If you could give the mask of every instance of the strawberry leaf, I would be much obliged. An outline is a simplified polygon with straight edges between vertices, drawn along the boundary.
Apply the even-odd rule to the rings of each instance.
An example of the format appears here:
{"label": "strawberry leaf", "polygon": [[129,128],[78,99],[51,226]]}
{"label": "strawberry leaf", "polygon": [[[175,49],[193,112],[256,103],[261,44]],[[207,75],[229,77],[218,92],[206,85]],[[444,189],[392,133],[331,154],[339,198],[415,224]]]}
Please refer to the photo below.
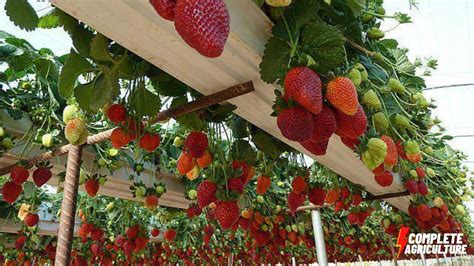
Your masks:
{"label": "strawberry leaf", "polygon": [[69,55],[62,69],[59,80],[59,92],[62,97],[66,99],[70,98],[73,94],[77,78],[81,75],[93,69],[93,66],[85,59],[78,54],[72,51]]}
{"label": "strawberry leaf", "polygon": [[262,80],[268,83],[274,83],[277,79],[282,79],[286,73],[288,69],[288,64],[290,57],[290,48],[287,43],[287,42],[282,39],[275,37],[271,37],[267,43],[265,49],[260,66],[260,72]]}
{"label": "strawberry leaf", "polygon": [[94,59],[100,61],[110,61],[111,59],[108,49],[109,42],[108,38],[103,35],[99,33],[92,39],[92,40],[90,44],[90,56]]}
{"label": "strawberry leaf", "polygon": [[147,89],[144,83],[141,83],[131,96],[131,105],[136,112],[141,116],[147,116],[152,117],[157,114],[160,110],[161,106],[161,101],[159,96]]}
{"label": "strawberry leaf", "polygon": [[29,4],[27,0],[7,0],[5,4],[5,9],[6,13],[9,17],[12,22],[19,27],[28,31],[34,30],[38,24],[39,20],[37,15],[33,7]]}

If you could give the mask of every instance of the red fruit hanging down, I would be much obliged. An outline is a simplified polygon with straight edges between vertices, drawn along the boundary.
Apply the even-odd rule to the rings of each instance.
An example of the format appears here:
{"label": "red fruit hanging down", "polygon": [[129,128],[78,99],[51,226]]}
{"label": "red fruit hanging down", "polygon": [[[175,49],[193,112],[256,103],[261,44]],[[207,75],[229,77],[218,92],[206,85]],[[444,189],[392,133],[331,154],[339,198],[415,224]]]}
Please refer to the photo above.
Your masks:
{"label": "red fruit hanging down", "polygon": [[427,176],[426,175],[425,171],[422,167],[418,166],[415,170],[416,170],[418,177],[418,178],[423,179]]}
{"label": "red fruit hanging down", "polygon": [[117,128],[112,131],[110,139],[113,147],[118,149],[129,144],[133,139],[133,136],[128,132],[127,132],[122,128]]}
{"label": "red fruit hanging down", "polygon": [[385,170],[384,164],[383,163],[377,167],[373,170],[371,171],[375,174],[373,175],[379,175],[383,174],[383,173]]}
{"label": "red fruit hanging down", "polygon": [[412,194],[414,194],[418,193],[418,185],[416,181],[414,180],[408,180],[405,182],[405,186],[408,191]]}
{"label": "red fruit hanging down", "polygon": [[189,153],[189,154],[195,158],[201,158],[208,147],[208,140],[207,136],[203,132],[193,131],[187,137],[185,141],[184,147]]}
{"label": "red fruit hanging down", "polygon": [[418,193],[424,196],[428,194],[428,188],[425,182],[423,181],[418,181],[417,185],[418,191]]}
{"label": "red fruit hanging down", "polygon": [[25,167],[17,165],[14,165],[10,171],[10,177],[12,182],[18,185],[21,185],[28,179],[29,175],[29,171]]}
{"label": "red fruit hanging down", "polygon": [[347,115],[341,112],[336,110],[335,115],[336,115],[337,127],[336,135],[342,136],[353,139],[357,139],[357,138],[365,133],[367,126],[367,118],[363,109],[359,104],[357,111],[353,116]]}
{"label": "red fruit hanging down", "polygon": [[152,237],[158,237],[160,233],[160,230],[156,228],[153,228],[150,233]]}
{"label": "red fruit hanging down", "polygon": [[337,129],[337,123],[335,115],[331,108],[324,105],[320,113],[315,115],[314,116],[314,129],[312,135],[311,140],[315,142],[321,142],[329,140],[333,133],[335,133]]}
{"label": "red fruit hanging down", "polygon": [[104,232],[99,228],[94,228],[91,232],[91,239],[95,241],[101,240],[104,235]]}
{"label": "red fruit hanging down", "polygon": [[314,155],[319,156],[325,155],[326,154],[329,141],[317,142],[315,142],[310,139],[310,140],[302,142],[299,143],[303,146],[303,147]]}
{"label": "red fruit hanging down", "polygon": [[310,139],[312,135],[314,128],[313,119],[313,115],[308,111],[301,107],[292,107],[283,110],[277,117],[277,124],[283,136],[288,139],[294,141],[302,142]]}
{"label": "red fruit hanging down", "polygon": [[156,134],[146,133],[142,136],[142,137],[139,142],[139,146],[145,150],[149,152],[153,152],[160,144],[160,136]]}
{"label": "red fruit hanging down", "polygon": [[314,71],[307,67],[296,67],[291,69],[287,74],[284,81],[285,93],[287,96],[296,102],[307,110],[314,114],[319,114],[323,108],[322,93],[322,88],[321,81],[319,77]]}
{"label": "red fruit hanging down", "polygon": [[346,77],[337,77],[328,83],[326,91],[326,97],[331,104],[341,112],[345,114],[350,116],[354,115],[357,111],[359,105],[357,91],[356,87],[350,79]]}
{"label": "red fruit hanging down", "polygon": [[341,141],[348,147],[353,150],[355,150],[355,149],[360,142],[358,139],[353,139],[348,137],[342,136],[340,136]]}
{"label": "red fruit hanging down", "polygon": [[94,179],[88,179],[85,183],[85,189],[87,193],[90,197],[94,197],[96,196],[99,189],[99,184],[98,180]]}
{"label": "red fruit hanging down", "polygon": [[197,188],[197,201],[200,208],[203,208],[207,206],[212,202],[216,201],[216,197],[215,195],[217,191],[217,186],[214,182],[207,180],[202,181]]}
{"label": "red fruit hanging down", "polygon": [[421,204],[416,207],[416,215],[419,220],[424,222],[428,221],[432,218],[431,214],[431,210],[430,209],[427,205],[423,204]]}
{"label": "red fruit hanging down", "polygon": [[25,216],[24,221],[25,225],[29,227],[32,227],[37,225],[39,221],[39,217],[38,214],[34,213],[29,213]]}
{"label": "red fruit hanging down", "polygon": [[350,196],[350,192],[348,188],[346,187],[345,187],[341,189],[341,198],[343,201],[349,197]]}
{"label": "red fruit hanging down", "polygon": [[412,204],[410,206],[409,204],[408,211],[409,215],[414,219],[417,219],[417,206],[416,206]]}
{"label": "red fruit hanging down", "polygon": [[158,196],[154,195],[147,195],[144,200],[144,204],[146,208],[152,210],[156,209],[159,203],[159,199]]}
{"label": "red fruit hanging down", "polygon": [[216,218],[219,223],[224,230],[231,228],[238,220],[240,216],[240,209],[236,201],[221,201],[217,203],[217,205],[215,211]]}
{"label": "red fruit hanging down", "polygon": [[175,9],[177,0],[150,0],[150,4],[154,7],[155,11],[163,18],[167,20],[173,21],[174,19]]}
{"label": "red fruit hanging down", "polygon": [[52,175],[52,173],[50,169],[45,167],[39,167],[41,168],[37,168],[33,173],[33,180],[37,187],[40,187],[46,183],[51,179]]}
{"label": "red fruit hanging down", "polygon": [[175,27],[177,31],[188,45],[195,49],[202,55],[213,58],[221,55],[228,37],[230,29],[230,16],[223,0],[179,0],[177,2],[174,15]]}
{"label": "red fruit hanging down", "polygon": [[308,200],[314,205],[319,206],[323,206],[325,202],[326,195],[326,191],[322,188],[314,188],[310,190],[308,194]]}
{"label": "red fruit hanging down", "polygon": [[384,163],[391,166],[395,166],[398,162],[398,154],[396,145],[392,138],[386,135],[383,135],[379,138],[386,143],[387,147],[387,155],[386,155]]}
{"label": "red fruit hanging down", "polygon": [[119,124],[125,121],[126,120],[127,112],[124,106],[120,104],[111,104],[107,109],[106,113],[109,120],[115,124]]}
{"label": "red fruit hanging down", "polygon": [[299,195],[300,194],[304,192],[308,189],[308,186],[305,180],[302,176],[296,176],[292,181],[292,186],[293,192],[294,192]]}
{"label": "red fruit hanging down", "polygon": [[194,205],[189,206],[187,210],[186,211],[188,218],[190,218],[190,219],[201,214],[202,213],[202,209],[198,206],[193,204]]}
{"label": "red fruit hanging down", "polygon": [[349,224],[353,225],[358,224],[359,224],[359,214],[357,213],[349,213],[347,217]]}
{"label": "red fruit hanging down", "polygon": [[256,193],[260,195],[261,195],[265,194],[268,189],[271,185],[271,178],[265,175],[260,175],[257,179]]}
{"label": "red fruit hanging down", "polygon": [[353,196],[352,194],[352,202],[351,202],[353,206],[358,206],[363,200],[362,196],[358,194],[354,194]]}
{"label": "red fruit hanging down", "polygon": [[3,200],[11,204],[16,201],[19,196],[23,190],[22,191],[22,186],[12,182],[7,182],[3,185],[2,190],[2,194]]}
{"label": "red fruit hanging down", "polygon": [[124,245],[123,249],[126,256],[129,257],[132,255],[133,251],[135,248],[135,244],[133,240],[127,240],[124,244]]}
{"label": "red fruit hanging down", "polygon": [[229,177],[227,187],[228,185],[229,190],[232,190],[240,194],[242,194],[244,189],[244,184],[240,178],[238,177],[233,177],[235,178],[230,178]]}
{"label": "red fruit hanging down", "polygon": [[134,238],[139,234],[140,228],[138,224],[135,225],[130,227],[129,226],[126,230],[126,234],[128,238]]}
{"label": "red fruit hanging down", "polygon": [[396,144],[396,145],[398,156],[402,158],[403,159],[407,160],[407,158],[404,148],[403,143],[400,141],[399,140]]}
{"label": "red fruit hanging down", "polygon": [[383,187],[386,187],[391,185],[393,181],[393,176],[391,172],[389,171],[385,171],[380,175],[375,176],[375,179],[378,184]]}
{"label": "red fruit hanging down", "polygon": [[290,210],[291,214],[294,214],[296,211],[298,207],[299,207],[305,202],[306,198],[306,194],[303,193],[299,194],[298,194],[293,191],[288,194],[288,206]]}

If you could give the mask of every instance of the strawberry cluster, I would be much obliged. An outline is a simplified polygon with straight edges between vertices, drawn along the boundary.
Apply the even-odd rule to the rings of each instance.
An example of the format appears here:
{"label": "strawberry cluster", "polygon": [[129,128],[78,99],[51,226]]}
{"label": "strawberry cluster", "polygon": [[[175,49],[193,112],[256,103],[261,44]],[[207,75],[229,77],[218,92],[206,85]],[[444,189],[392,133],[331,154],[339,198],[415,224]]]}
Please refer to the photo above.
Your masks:
{"label": "strawberry cluster", "polygon": [[177,168],[179,175],[185,175],[191,181],[192,181],[199,177],[201,170],[207,167],[211,164],[213,159],[211,154],[208,149],[209,144],[207,136],[202,132],[197,131],[193,131],[186,138],[182,152],[177,162]]}

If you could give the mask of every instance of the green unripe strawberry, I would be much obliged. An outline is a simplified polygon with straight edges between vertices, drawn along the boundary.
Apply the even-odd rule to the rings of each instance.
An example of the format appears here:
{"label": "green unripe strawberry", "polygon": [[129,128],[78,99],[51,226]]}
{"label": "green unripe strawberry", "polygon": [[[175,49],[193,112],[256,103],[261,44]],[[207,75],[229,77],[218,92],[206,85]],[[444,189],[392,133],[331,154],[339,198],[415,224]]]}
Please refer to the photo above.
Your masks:
{"label": "green unripe strawberry", "polygon": [[383,225],[386,230],[390,225],[391,224],[390,220],[386,218],[386,219],[383,220]]}
{"label": "green unripe strawberry", "polygon": [[466,211],[463,205],[457,205],[455,209],[455,210],[458,214],[462,216],[466,214]]}
{"label": "green unripe strawberry", "polygon": [[75,105],[69,105],[65,107],[63,111],[63,122],[66,123],[73,119],[78,117],[79,108]]}
{"label": "green unripe strawberry", "polygon": [[382,140],[378,138],[371,138],[368,142],[366,151],[362,153],[362,160],[365,165],[371,170],[375,169],[377,167],[384,162],[385,158],[387,154],[387,144]]}
{"label": "green unripe strawberry", "polygon": [[28,90],[32,88],[30,87],[32,87],[30,82],[22,82],[21,84],[21,88],[25,90]]}
{"label": "green unripe strawberry", "polygon": [[348,74],[348,78],[352,81],[355,86],[359,86],[361,84],[362,80],[361,74],[360,71],[354,68],[350,70]]}
{"label": "green unripe strawberry", "polygon": [[79,178],[79,184],[81,185],[85,183],[87,176],[87,175],[86,171],[82,168],[80,169]]}
{"label": "green unripe strawberry", "polygon": [[442,198],[438,197],[436,197],[433,201],[434,206],[438,208],[441,208],[444,204],[444,202]]}
{"label": "green unripe strawberry", "polygon": [[66,139],[68,140],[70,144],[75,145],[80,145],[85,143],[87,139],[88,133],[85,121],[79,118],[75,118],[73,119],[68,121],[64,131]]}
{"label": "green unripe strawberry", "polygon": [[427,173],[428,177],[432,178],[436,176],[436,172],[431,168],[427,168],[426,171],[426,175]]}
{"label": "green unripe strawberry", "polygon": [[156,192],[160,195],[164,194],[165,192],[165,188],[162,186],[160,185],[156,187]]}
{"label": "green unripe strawberry", "polygon": [[109,202],[106,206],[106,210],[109,211],[114,207],[114,202]]}
{"label": "green unripe strawberry", "polygon": [[179,137],[175,137],[173,143],[174,146],[179,148],[180,147],[184,144],[184,140],[183,139]]}
{"label": "green unripe strawberry", "polygon": [[261,229],[266,232],[267,230],[268,232],[268,225],[264,224],[261,226]]}
{"label": "green unripe strawberry", "polygon": [[111,148],[107,150],[108,155],[112,157],[114,157],[118,155],[119,151],[120,150],[113,148]]}
{"label": "green unripe strawberry", "polygon": [[366,13],[364,13],[363,15],[362,13],[361,19],[363,23],[367,23],[371,22],[374,18],[374,15]]}
{"label": "green unripe strawberry", "polygon": [[103,176],[102,176],[98,179],[98,183],[101,185],[104,185],[106,181],[106,178]]}
{"label": "green unripe strawberry", "polygon": [[138,197],[144,197],[146,194],[146,188],[142,186],[138,186],[140,187],[137,187],[135,191],[135,195]]}
{"label": "green unripe strawberry", "polygon": [[405,146],[405,152],[408,154],[418,154],[420,151],[419,145],[416,141],[412,140],[408,140]]}
{"label": "green unripe strawberry", "polygon": [[399,214],[396,214],[394,217],[396,222],[399,224],[403,223],[404,219],[402,218],[404,217]]}
{"label": "green unripe strawberry", "polygon": [[385,9],[381,6],[380,6],[376,8],[375,13],[382,16],[386,14],[386,13]]}
{"label": "green unripe strawberry", "polygon": [[399,128],[404,129],[411,128],[410,121],[405,116],[400,114],[396,114],[394,117],[394,124]]}
{"label": "green unripe strawberry", "polygon": [[188,191],[188,197],[192,200],[196,199],[197,197],[197,191],[193,189],[193,190]]}
{"label": "green unripe strawberry", "polygon": [[5,135],[5,131],[3,127],[0,127],[0,138],[4,137]]}
{"label": "green unripe strawberry", "polygon": [[379,28],[373,27],[367,33],[368,38],[372,40],[377,40],[382,39],[385,35],[385,33],[381,30]]}
{"label": "green unripe strawberry", "polygon": [[297,232],[298,230],[298,226],[296,224],[292,224],[291,227],[292,231]]}
{"label": "green unripe strawberry", "polygon": [[377,52],[376,52],[374,56],[373,56],[375,61],[379,63],[384,63],[385,61],[385,57],[381,54],[383,53]]}
{"label": "green unripe strawberry", "polygon": [[371,90],[369,90],[363,94],[362,101],[363,104],[376,110],[381,110],[382,108],[381,102],[378,96],[375,91]]}
{"label": "green unripe strawberry", "polygon": [[430,146],[428,146],[424,148],[424,152],[428,154],[428,155],[432,155],[433,153],[434,152],[432,147]]}
{"label": "green unripe strawberry", "polygon": [[383,112],[378,112],[374,114],[374,119],[375,127],[379,132],[388,129],[389,125],[389,122],[386,116]]}
{"label": "green unripe strawberry", "polygon": [[292,230],[290,225],[287,225],[285,228],[285,229],[287,232],[291,232],[291,230]]}
{"label": "green unripe strawberry", "polygon": [[401,94],[405,93],[406,90],[404,85],[398,80],[394,78],[390,78],[388,81],[388,86],[392,92],[396,93]]}
{"label": "green unripe strawberry", "polygon": [[367,81],[368,79],[368,73],[364,65],[360,63],[358,63],[354,65],[354,68],[358,70],[359,70],[359,71],[361,75],[362,82]]}
{"label": "green unripe strawberry", "polygon": [[12,139],[8,137],[7,137],[2,140],[2,146],[6,149],[12,149],[14,147],[14,143]]}
{"label": "green unripe strawberry", "polygon": [[263,203],[264,201],[264,200],[263,196],[259,195],[258,197],[257,195],[257,202],[259,203]]}
{"label": "green unripe strawberry", "polygon": [[277,205],[276,208],[276,212],[279,213],[282,209],[283,208],[279,205]]}
{"label": "green unripe strawberry", "polygon": [[416,170],[410,170],[409,175],[410,173],[410,176],[414,178],[418,178],[418,174],[417,174]]}
{"label": "green unripe strawberry", "polygon": [[48,148],[53,146],[54,138],[53,140],[53,135],[49,133],[42,135],[42,144],[44,147],[48,147]]}
{"label": "green unripe strawberry", "polygon": [[281,187],[284,186],[284,182],[282,181],[278,181],[277,184],[277,186]]}
{"label": "green unripe strawberry", "polygon": [[101,158],[99,160],[98,158],[97,164],[101,167],[103,167],[107,165],[107,161],[105,159]]}

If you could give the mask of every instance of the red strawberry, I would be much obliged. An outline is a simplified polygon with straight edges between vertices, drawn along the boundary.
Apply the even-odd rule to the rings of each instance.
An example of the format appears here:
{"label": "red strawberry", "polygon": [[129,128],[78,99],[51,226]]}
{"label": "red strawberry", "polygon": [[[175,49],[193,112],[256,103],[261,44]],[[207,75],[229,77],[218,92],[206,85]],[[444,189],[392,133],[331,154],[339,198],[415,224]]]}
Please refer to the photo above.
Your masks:
{"label": "red strawberry", "polygon": [[155,11],[163,18],[167,20],[173,21],[174,19],[175,8],[177,0],[150,0],[150,4],[154,7]]}
{"label": "red strawberry", "polygon": [[101,249],[100,245],[96,243],[93,243],[90,247],[91,252],[95,255],[93,256],[99,256]]}
{"label": "red strawberry", "polygon": [[99,189],[99,182],[95,179],[88,179],[85,183],[85,189],[87,193],[90,197],[94,197],[96,196]]}
{"label": "red strawberry", "polygon": [[288,194],[288,206],[290,210],[291,213],[294,214],[296,212],[297,208],[301,206],[305,201],[306,200],[306,196],[304,193],[298,194],[294,191],[293,191]]}
{"label": "red strawberry", "polygon": [[348,147],[353,150],[355,149],[358,144],[359,146],[360,141],[358,139],[354,139],[343,136],[340,136],[341,141]]}
{"label": "red strawberry", "polygon": [[337,200],[339,201],[336,201],[334,208],[334,212],[336,213],[340,211],[345,208],[344,202],[341,200]]}
{"label": "red strawberry", "polygon": [[11,204],[16,201],[19,196],[23,190],[22,191],[22,186],[14,183],[12,182],[7,182],[3,185],[2,190],[2,194],[3,200]]}
{"label": "red strawberry", "polygon": [[244,184],[240,178],[239,177],[236,177],[228,179],[228,185],[227,183],[229,190],[231,190],[238,192],[236,193],[242,194],[244,189]]}
{"label": "red strawberry", "polygon": [[97,241],[101,239],[102,239],[102,238],[104,234],[104,232],[99,228],[94,228],[91,232],[91,238],[92,240]]}
{"label": "red strawberry", "polygon": [[359,214],[357,213],[349,213],[347,217],[348,219],[349,224],[355,225],[353,224],[359,224],[360,220],[359,222]]}
{"label": "red strawberry", "polygon": [[345,187],[341,189],[341,199],[343,200],[347,199],[350,195],[350,192],[348,188]]}
{"label": "red strawberry", "polygon": [[10,171],[10,177],[13,183],[18,184],[16,185],[21,185],[28,179],[29,175],[29,171],[24,167],[18,165],[14,165]]}
{"label": "red strawberry", "polygon": [[140,138],[139,145],[140,147],[149,152],[153,152],[160,144],[160,136],[156,134],[146,133],[145,133],[141,139]]}
{"label": "red strawberry", "polygon": [[126,230],[126,234],[128,238],[134,238],[139,234],[140,228],[138,224],[135,225],[130,227],[129,226]]}
{"label": "red strawberry", "polygon": [[426,175],[425,171],[422,167],[418,166],[415,170],[416,170],[418,177],[418,178],[423,179],[427,176]]}
{"label": "red strawberry", "polygon": [[418,185],[416,181],[414,180],[408,180],[405,182],[405,186],[408,191],[412,194],[414,194],[418,193]]}
{"label": "red strawberry", "polygon": [[124,252],[128,257],[132,255],[133,250],[135,249],[135,245],[134,241],[130,240],[127,240],[124,244],[123,251],[124,249]]}
{"label": "red strawberry", "polygon": [[126,119],[127,112],[124,106],[120,104],[112,104],[107,108],[106,113],[109,120],[115,124],[118,124],[124,122]]}
{"label": "red strawberry", "polygon": [[304,178],[300,176],[296,176],[292,181],[292,185],[293,191],[294,192],[299,195],[300,194],[304,192],[308,189],[308,186]]}
{"label": "red strawberry", "polygon": [[323,206],[325,201],[326,195],[326,193],[324,189],[320,188],[314,188],[310,190],[308,194],[308,200],[313,204],[317,206]]}
{"label": "red strawberry", "polygon": [[406,154],[406,156],[408,160],[409,161],[413,163],[418,163],[422,160],[422,156],[421,153],[417,153],[413,154]]}
{"label": "red strawberry", "polygon": [[333,133],[335,133],[337,128],[337,123],[335,115],[331,108],[324,105],[320,113],[315,115],[314,116],[314,129],[312,135],[311,140],[315,142],[323,142],[329,140]]}
{"label": "red strawberry", "polygon": [[256,193],[260,195],[261,195],[265,194],[268,189],[271,185],[271,178],[265,175],[260,175],[257,179]]}
{"label": "red strawberry", "polygon": [[192,204],[194,205],[189,206],[187,210],[187,214],[188,218],[192,218],[201,214],[202,213],[202,209],[197,205]]}
{"label": "red strawberry", "polygon": [[292,107],[284,110],[278,115],[277,120],[277,124],[283,136],[290,140],[300,142],[308,140],[311,138],[313,130],[314,130],[313,117],[311,113],[301,107]]}
{"label": "red strawberry", "polygon": [[337,129],[336,134],[353,139],[357,139],[360,136],[364,134],[367,127],[367,118],[362,107],[359,104],[357,111],[354,116],[347,115],[339,111],[336,111]]}
{"label": "red strawberry", "polygon": [[39,217],[38,214],[34,213],[29,213],[25,216],[24,221],[25,225],[29,227],[32,227],[37,225],[39,221]]}
{"label": "red strawberry", "polygon": [[315,142],[310,139],[310,140],[302,142],[299,143],[303,146],[303,147],[314,155],[319,156],[325,155],[326,154],[329,141],[317,142]]}
{"label": "red strawberry", "polygon": [[398,141],[396,144],[397,152],[399,156],[403,159],[407,160],[407,158],[403,144],[401,141]]}
{"label": "red strawberry", "polygon": [[212,202],[216,201],[216,199],[215,195],[217,191],[217,187],[215,183],[211,181],[207,180],[202,181],[197,188],[197,201],[200,208],[204,208]]}
{"label": "red strawberry", "polygon": [[149,195],[145,197],[144,202],[145,207],[150,210],[153,210],[157,208],[159,201],[159,200],[158,196],[154,195]]}
{"label": "red strawberry", "polygon": [[137,237],[135,240],[135,247],[134,252],[138,253],[139,252],[143,249],[145,248],[149,241],[149,239],[147,238],[141,237]]}
{"label": "red strawberry", "polygon": [[40,187],[49,181],[52,176],[52,173],[50,169],[45,167],[39,167],[41,168],[37,168],[33,173],[33,180],[37,187]]}
{"label": "red strawberry", "polygon": [[285,78],[284,84],[285,90],[286,95],[293,100],[306,109],[314,114],[320,113],[323,107],[321,88],[322,89],[321,81],[318,75],[313,71],[310,68],[302,66],[304,67],[296,67],[290,70],[287,74]]}
{"label": "red strawberry", "polygon": [[122,128],[117,128],[113,130],[110,138],[112,145],[115,148],[120,148],[127,145],[128,144],[134,139],[133,135],[127,132]]}
{"label": "red strawberry", "polygon": [[417,183],[418,193],[424,196],[428,194],[428,188],[425,182],[424,181],[420,181]]}
{"label": "red strawberry", "polygon": [[223,230],[229,229],[233,224],[237,222],[239,217],[240,217],[240,209],[236,201],[221,201],[217,203],[217,205],[215,211],[216,218],[221,226]]}
{"label": "red strawberry", "polygon": [[195,49],[201,54],[208,57],[217,57],[221,55],[224,49],[224,46],[228,37],[230,29],[230,16],[223,0],[179,0],[177,2],[174,15],[175,27],[177,31],[188,45]]}
{"label": "red strawberry", "polygon": [[357,206],[363,201],[363,200],[362,196],[358,194],[354,194],[353,196],[352,194],[352,205]]}
{"label": "red strawberry", "polygon": [[156,228],[153,228],[151,231],[151,236],[154,237],[158,237],[160,233],[160,230]]}
{"label": "red strawberry", "polygon": [[387,155],[386,155],[384,163],[388,165],[393,166],[397,164],[398,162],[398,154],[396,145],[392,138],[386,135],[383,135],[379,138],[386,143],[387,147]]}
{"label": "red strawberry", "polygon": [[347,115],[351,116],[356,114],[359,105],[357,93],[357,89],[350,79],[345,77],[337,77],[330,81],[327,85],[326,93],[326,97],[331,104],[341,112]]}
{"label": "red strawberry", "polygon": [[384,164],[381,164],[373,170],[371,171],[375,174],[373,175],[379,175],[383,174],[383,173],[385,170]]}
{"label": "red strawberry", "polygon": [[432,218],[431,214],[431,210],[430,209],[427,205],[423,204],[421,204],[416,207],[416,214],[417,218],[421,221],[428,221]]}
{"label": "red strawberry", "polygon": [[192,131],[187,137],[185,141],[184,147],[189,153],[189,154],[195,158],[201,158],[208,147],[208,139],[206,135],[206,134],[196,131]]}
{"label": "red strawberry", "polygon": [[378,184],[383,187],[389,186],[392,184],[393,180],[393,176],[391,172],[389,171],[385,171],[380,175],[375,176],[375,179]]}

